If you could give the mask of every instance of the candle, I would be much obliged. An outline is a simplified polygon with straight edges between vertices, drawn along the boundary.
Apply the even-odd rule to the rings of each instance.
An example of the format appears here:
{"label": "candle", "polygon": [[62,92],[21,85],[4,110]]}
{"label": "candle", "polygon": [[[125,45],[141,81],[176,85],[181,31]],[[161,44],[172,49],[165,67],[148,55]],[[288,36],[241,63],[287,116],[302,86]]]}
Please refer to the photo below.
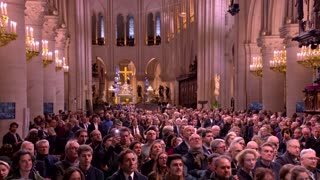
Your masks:
{"label": "candle", "polygon": [[4,6],[4,15],[8,16],[7,15],[7,4],[5,2],[3,8]]}
{"label": "candle", "polygon": [[34,28],[30,27],[30,37],[33,38],[33,29]]}
{"label": "candle", "polygon": [[35,49],[38,53],[39,51],[39,43],[40,42],[36,41],[35,45]]}
{"label": "candle", "polygon": [[3,4],[3,2],[1,2],[0,5],[1,11],[1,15],[4,15]]}
{"label": "candle", "polygon": [[13,22],[13,34],[16,34],[16,27],[17,23],[15,22]]}

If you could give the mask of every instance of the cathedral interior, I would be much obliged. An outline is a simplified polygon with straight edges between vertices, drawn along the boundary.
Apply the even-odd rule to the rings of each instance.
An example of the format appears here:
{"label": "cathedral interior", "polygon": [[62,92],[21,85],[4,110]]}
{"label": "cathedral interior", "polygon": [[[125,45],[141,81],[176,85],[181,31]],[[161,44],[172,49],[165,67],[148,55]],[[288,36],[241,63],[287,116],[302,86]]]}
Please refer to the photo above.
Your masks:
{"label": "cathedral interior", "polygon": [[13,120],[22,124],[23,133],[27,132],[27,125],[34,117],[48,113],[57,113],[61,110],[78,111],[92,111],[100,104],[116,104],[129,103],[134,104],[157,103],[167,103],[184,107],[202,108],[233,108],[237,110],[261,108],[273,111],[285,111],[291,116],[306,101],[304,88],[312,84],[317,77],[318,62],[308,65],[304,59],[305,53],[316,54],[320,51],[317,46],[312,49],[292,39],[304,31],[317,27],[317,0],[305,1],[301,4],[291,0],[117,0],[2,0],[1,10],[0,55],[0,126],[7,127]]}

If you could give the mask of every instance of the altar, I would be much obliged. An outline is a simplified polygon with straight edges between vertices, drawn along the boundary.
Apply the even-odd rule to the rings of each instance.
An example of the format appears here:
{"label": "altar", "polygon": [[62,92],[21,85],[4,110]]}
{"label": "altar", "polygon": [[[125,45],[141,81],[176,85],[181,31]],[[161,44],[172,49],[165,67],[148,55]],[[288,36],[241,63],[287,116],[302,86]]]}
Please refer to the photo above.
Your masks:
{"label": "altar", "polygon": [[120,86],[120,90],[116,97],[118,99],[115,101],[119,104],[132,104],[134,101],[134,97],[132,92],[132,88],[129,84],[125,83],[124,84]]}

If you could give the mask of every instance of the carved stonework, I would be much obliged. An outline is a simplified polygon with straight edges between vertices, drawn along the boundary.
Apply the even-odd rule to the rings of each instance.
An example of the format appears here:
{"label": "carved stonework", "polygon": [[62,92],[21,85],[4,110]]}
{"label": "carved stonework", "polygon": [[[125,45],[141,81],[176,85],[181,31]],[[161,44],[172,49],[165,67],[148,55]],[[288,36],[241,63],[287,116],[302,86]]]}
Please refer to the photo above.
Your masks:
{"label": "carved stonework", "polygon": [[274,49],[282,49],[284,45],[283,43],[283,39],[282,39],[278,36],[262,36],[256,41],[258,42],[258,46],[262,48],[262,53],[266,52],[270,52],[270,50],[273,54]]}
{"label": "carved stonework", "polygon": [[64,49],[66,45],[67,35],[67,29],[65,28],[60,28],[56,30],[56,34],[55,41],[56,42],[55,47],[58,49]]}
{"label": "carved stonework", "polygon": [[43,23],[44,19],[44,15],[45,15],[47,10],[47,6],[46,1],[28,1],[26,2],[25,17],[25,23],[28,25],[32,25],[41,26]]}
{"label": "carved stonework", "polygon": [[298,24],[288,24],[284,25],[281,29],[280,27],[280,37],[283,38],[284,38],[284,42],[286,46],[287,47],[291,47],[298,46],[298,42],[292,41],[292,38],[298,35],[299,34],[298,30],[299,32]]}
{"label": "carved stonework", "polygon": [[45,39],[54,41],[55,40],[56,32],[57,27],[58,29],[58,25],[59,17],[58,16],[46,16],[44,17],[43,32],[43,38]]}

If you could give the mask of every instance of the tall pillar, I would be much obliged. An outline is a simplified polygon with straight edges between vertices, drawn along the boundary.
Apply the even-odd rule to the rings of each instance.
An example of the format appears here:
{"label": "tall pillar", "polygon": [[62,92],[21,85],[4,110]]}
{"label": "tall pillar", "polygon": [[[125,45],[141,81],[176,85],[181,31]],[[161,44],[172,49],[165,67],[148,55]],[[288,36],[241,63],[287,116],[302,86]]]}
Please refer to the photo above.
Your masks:
{"label": "tall pillar", "polygon": [[[65,96],[64,93],[65,88],[64,87],[64,70],[62,69],[56,69],[56,96],[55,113],[58,113],[59,110],[64,110],[64,103],[65,105],[64,96]],[[58,50],[59,52],[59,59],[61,60],[65,59],[66,56],[65,53],[66,42],[67,30],[65,27],[65,25],[62,26],[64,27],[57,29],[57,35],[55,39],[56,41],[55,46],[57,51]]]}
{"label": "tall pillar", "polygon": [[[220,86],[224,84],[225,73],[222,72],[222,68],[224,68],[224,62],[225,58],[224,53],[224,41],[225,33],[224,35],[225,19],[225,3],[221,1],[201,0],[203,1],[198,1],[197,29],[198,33],[198,51],[198,61],[197,82],[198,86],[197,93],[197,101],[208,101],[208,103],[204,106],[205,108],[210,107],[212,103],[216,101],[220,102],[220,93],[228,93],[220,91]],[[199,103],[197,107],[202,107]]]}
{"label": "tall pillar", "polygon": [[[25,27],[24,29],[25,21],[24,15],[25,5],[25,1],[17,0],[11,0],[7,2],[7,9],[9,20],[17,22],[17,39],[8,43],[6,46],[0,47],[0,57],[1,61],[0,70],[0,102],[1,110],[9,114],[5,117],[1,115],[0,124],[1,129],[0,133],[0,137],[4,137],[4,134],[8,132],[9,124],[13,122],[17,122],[20,125],[17,131],[22,137],[25,137],[26,129],[28,129],[28,120],[26,115],[27,107],[27,80],[26,76],[27,72],[26,62],[25,45]],[[0,144],[2,144],[2,138],[0,138]]]}
{"label": "tall pillar", "polygon": [[42,36],[43,34],[43,39],[48,41],[48,48],[53,54],[53,63],[50,64],[44,67],[44,112],[50,113],[54,113],[56,111],[54,107],[55,107],[56,101],[56,80],[55,61],[54,63],[55,56],[55,52],[54,54],[55,48],[55,41],[56,31],[58,24],[58,20],[59,20],[58,16],[54,15],[46,15],[44,18],[44,22]]}
{"label": "tall pillar", "polygon": [[280,30],[280,34],[285,39],[287,59],[286,85],[287,87],[286,100],[287,116],[290,117],[296,112],[296,104],[301,102],[303,102],[304,94],[302,91],[304,90],[305,86],[312,84],[312,69],[305,68],[297,63],[297,53],[301,50],[298,46],[298,42],[291,40],[297,34],[299,29],[298,24],[285,24]]}
{"label": "tall pillar", "polygon": [[258,40],[258,44],[262,49],[263,72],[262,83],[262,95],[263,109],[274,111],[283,111],[285,104],[285,75],[271,70],[270,67],[269,61],[273,59],[274,50],[278,50],[283,49],[283,40],[278,36],[261,36]]}
{"label": "tall pillar", "polygon": [[[248,93],[247,102],[248,102],[247,106],[251,103],[262,103],[262,78],[253,74],[251,74],[249,70],[245,73],[248,73],[247,78],[246,84],[247,88],[247,95]],[[248,58],[247,61],[246,67],[249,67],[253,57],[260,56],[261,58],[261,51],[257,44],[253,44],[252,43],[248,44],[245,44],[246,51],[247,57]]]}
{"label": "tall pillar", "polygon": [[[44,92],[44,73],[42,59],[40,54],[38,55],[34,57],[27,62],[27,105],[30,111],[30,118],[32,119],[39,115],[43,115],[43,106],[44,100],[43,102]],[[25,19],[26,23],[25,21],[26,26],[29,26],[33,28],[34,37],[35,41],[39,41],[40,45],[40,52],[41,53],[42,28],[45,10],[46,2],[45,0],[41,0],[39,1],[26,1]]]}

